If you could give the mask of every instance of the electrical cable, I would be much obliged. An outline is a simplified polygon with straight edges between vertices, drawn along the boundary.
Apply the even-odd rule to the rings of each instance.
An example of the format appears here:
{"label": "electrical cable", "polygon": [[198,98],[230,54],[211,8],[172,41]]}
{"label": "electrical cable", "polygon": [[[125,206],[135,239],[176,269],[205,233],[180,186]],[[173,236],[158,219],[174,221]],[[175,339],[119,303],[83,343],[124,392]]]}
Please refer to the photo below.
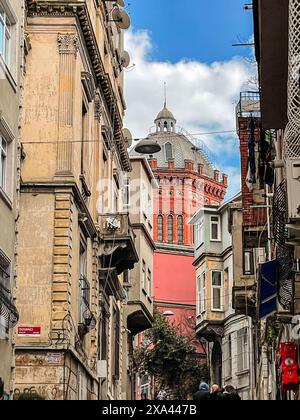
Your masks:
{"label": "electrical cable", "polygon": [[[100,142],[105,143],[105,141],[100,139],[89,139],[87,140],[73,140],[63,141],[59,140],[39,141],[30,140],[28,141],[21,141],[22,146],[23,145],[30,144],[36,145],[37,144],[54,144],[61,143],[59,144],[68,143],[66,144],[73,143],[93,143]],[[191,133],[190,135],[193,136],[216,135],[220,134],[235,133],[238,131],[236,130],[231,130],[227,131],[213,132]],[[172,138],[176,135],[182,135],[179,133],[162,133],[163,138],[168,138],[166,137]],[[136,138],[132,140],[136,142],[137,142],[143,139],[141,138]]]}

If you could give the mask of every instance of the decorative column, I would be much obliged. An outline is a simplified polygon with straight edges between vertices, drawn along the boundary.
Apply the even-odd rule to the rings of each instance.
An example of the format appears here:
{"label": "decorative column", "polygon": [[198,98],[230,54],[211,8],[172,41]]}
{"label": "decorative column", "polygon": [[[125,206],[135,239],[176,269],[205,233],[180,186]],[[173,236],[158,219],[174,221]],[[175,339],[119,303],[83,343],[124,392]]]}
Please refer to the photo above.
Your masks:
{"label": "decorative column", "polygon": [[57,175],[71,175],[72,163],[71,161],[72,157],[73,124],[74,105],[74,88],[75,66],[78,49],[79,40],[77,34],[69,34],[58,34],[58,45],[60,57],[59,72],[59,107],[58,122],[59,126],[58,133],[57,158]]}

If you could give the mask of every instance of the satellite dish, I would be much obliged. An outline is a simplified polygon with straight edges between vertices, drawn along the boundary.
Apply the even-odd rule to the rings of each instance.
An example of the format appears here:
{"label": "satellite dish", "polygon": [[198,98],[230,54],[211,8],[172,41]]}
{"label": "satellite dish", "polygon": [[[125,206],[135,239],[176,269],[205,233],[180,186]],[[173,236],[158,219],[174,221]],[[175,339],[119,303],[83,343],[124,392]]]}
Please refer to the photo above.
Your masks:
{"label": "satellite dish", "polygon": [[131,23],[129,15],[124,11],[121,10],[117,7],[113,9],[112,14],[112,18],[113,20],[120,29],[127,29],[130,27]]}
{"label": "satellite dish", "polygon": [[127,128],[123,128],[122,132],[123,134],[123,136],[127,145],[127,148],[130,148],[132,144],[133,140],[132,134],[131,133]]}
{"label": "satellite dish", "polygon": [[122,67],[127,68],[128,68],[128,67],[130,63],[130,56],[128,52],[127,51],[123,51],[121,55],[121,59],[120,59]]}

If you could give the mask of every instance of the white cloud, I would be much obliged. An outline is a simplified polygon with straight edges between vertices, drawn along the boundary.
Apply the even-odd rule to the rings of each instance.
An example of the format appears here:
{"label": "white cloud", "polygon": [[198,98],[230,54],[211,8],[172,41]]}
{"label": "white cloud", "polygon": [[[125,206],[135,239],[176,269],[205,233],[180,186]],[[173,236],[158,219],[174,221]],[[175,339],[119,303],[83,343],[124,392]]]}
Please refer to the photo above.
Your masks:
{"label": "white cloud", "polygon": [[[157,114],[163,106],[163,84],[166,80],[168,87],[168,106],[177,119],[177,123],[192,133],[233,130],[236,126],[235,117],[235,106],[238,100],[240,91],[247,88],[247,83],[253,73],[253,67],[242,58],[236,57],[226,62],[216,62],[210,65],[202,62],[183,60],[174,64],[169,62],[159,62],[152,59],[151,54],[153,46],[150,35],[145,31],[134,32],[130,31],[126,33],[126,48],[129,52],[135,67],[126,73],[125,84],[125,92],[128,109],[126,113],[126,125],[132,132],[135,139],[146,136]],[[234,134],[220,137],[221,136],[206,136],[202,138],[218,157],[222,156],[223,163],[226,154],[229,159],[234,149],[238,154],[238,142]],[[226,165],[232,172],[232,181],[237,179],[237,168],[229,161]],[[225,172],[226,168],[220,167]]]}

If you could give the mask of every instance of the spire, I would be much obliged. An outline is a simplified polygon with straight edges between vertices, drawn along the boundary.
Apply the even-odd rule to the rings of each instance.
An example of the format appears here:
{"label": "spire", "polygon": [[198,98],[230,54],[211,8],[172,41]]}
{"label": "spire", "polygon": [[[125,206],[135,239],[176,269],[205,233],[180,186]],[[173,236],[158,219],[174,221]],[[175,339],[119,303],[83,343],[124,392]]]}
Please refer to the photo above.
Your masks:
{"label": "spire", "polygon": [[167,84],[168,83],[164,82],[164,108],[167,108]]}

